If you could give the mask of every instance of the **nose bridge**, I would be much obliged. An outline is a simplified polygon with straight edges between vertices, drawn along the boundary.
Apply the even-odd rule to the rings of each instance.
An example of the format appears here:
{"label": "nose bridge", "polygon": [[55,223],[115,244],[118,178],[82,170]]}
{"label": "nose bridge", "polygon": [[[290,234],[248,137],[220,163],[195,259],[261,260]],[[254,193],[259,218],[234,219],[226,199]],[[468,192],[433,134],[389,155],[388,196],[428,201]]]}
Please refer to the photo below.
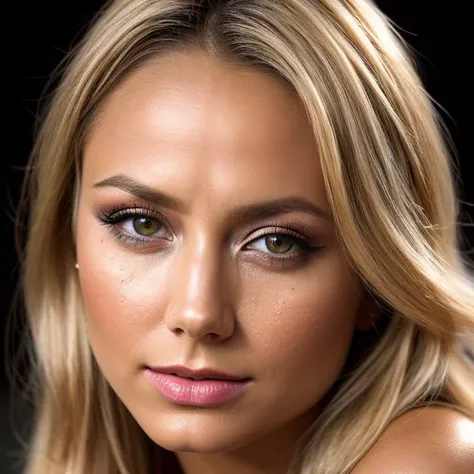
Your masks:
{"label": "nose bridge", "polygon": [[187,238],[183,246],[179,260],[175,268],[175,289],[171,313],[167,319],[167,324],[170,330],[179,334],[184,333],[194,339],[200,339],[204,337],[211,339],[221,339],[229,337],[233,331],[233,319],[226,304],[224,267],[220,245],[215,237],[200,231]]}
{"label": "nose bridge", "polygon": [[184,271],[189,273],[186,279],[185,298],[188,305],[188,309],[199,314],[204,314],[217,305],[219,275],[221,270],[220,252],[210,239],[198,233],[194,243],[190,242],[188,246],[189,250],[187,254],[190,262],[184,265]]}

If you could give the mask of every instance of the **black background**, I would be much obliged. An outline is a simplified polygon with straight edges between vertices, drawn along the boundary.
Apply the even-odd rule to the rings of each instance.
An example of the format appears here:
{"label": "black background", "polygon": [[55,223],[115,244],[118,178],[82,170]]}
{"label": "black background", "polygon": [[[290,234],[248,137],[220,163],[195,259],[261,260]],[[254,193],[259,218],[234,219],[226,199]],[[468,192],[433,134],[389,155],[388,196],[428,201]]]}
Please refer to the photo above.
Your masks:
{"label": "black background", "polygon": [[[104,2],[100,1],[65,1],[60,3],[30,0],[25,2],[6,2],[1,11],[2,24],[0,34],[2,55],[0,60],[2,97],[0,131],[0,186],[3,223],[1,227],[1,270],[2,279],[0,309],[0,336],[3,344],[5,336],[5,321],[10,312],[18,277],[18,261],[14,246],[13,225],[23,171],[32,145],[42,92],[51,73]],[[469,3],[462,0],[442,2],[411,0],[378,0],[379,6],[399,27],[402,34],[417,53],[423,81],[430,94],[443,108],[442,115],[453,138],[461,164],[460,170],[463,186],[459,197],[463,201],[474,202],[473,175],[469,172],[471,163],[470,125],[471,90],[467,83],[472,82],[470,73],[472,54],[471,25],[466,24],[469,15],[466,9]],[[0,431],[8,438],[8,426],[4,415],[6,410],[5,394],[8,386],[3,363],[0,375],[0,391],[3,395],[0,416]],[[473,229],[465,228],[464,251],[474,244]],[[468,223],[474,215],[474,209],[464,204],[461,220]],[[0,443],[0,453],[4,451],[11,441],[7,440]],[[0,458],[0,473],[10,472]]]}

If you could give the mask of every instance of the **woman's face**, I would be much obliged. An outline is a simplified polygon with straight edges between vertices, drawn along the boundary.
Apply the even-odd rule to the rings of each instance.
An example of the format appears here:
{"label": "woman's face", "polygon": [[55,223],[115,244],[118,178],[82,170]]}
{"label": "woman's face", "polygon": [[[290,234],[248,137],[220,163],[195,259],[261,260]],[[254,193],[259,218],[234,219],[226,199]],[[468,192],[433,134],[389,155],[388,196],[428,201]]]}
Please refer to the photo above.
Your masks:
{"label": "woman's face", "polygon": [[[105,103],[86,143],[77,224],[77,248],[80,280],[92,350],[106,379],[143,429],[156,443],[172,451],[220,452],[233,450],[268,436],[295,437],[313,417],[309,412],[334,383],[344,364],[355,327],[366,319],[368,310],[362,285],[347,263],[335,237],[313,134],[301,104],[289,87],[267,74],[219,62],[198,51],[169,53],[141,67],[117,87]],[[184,368],[214,370],[239,380],[223,381],[222,374],[193,373],[213,380],[191,380]]]}

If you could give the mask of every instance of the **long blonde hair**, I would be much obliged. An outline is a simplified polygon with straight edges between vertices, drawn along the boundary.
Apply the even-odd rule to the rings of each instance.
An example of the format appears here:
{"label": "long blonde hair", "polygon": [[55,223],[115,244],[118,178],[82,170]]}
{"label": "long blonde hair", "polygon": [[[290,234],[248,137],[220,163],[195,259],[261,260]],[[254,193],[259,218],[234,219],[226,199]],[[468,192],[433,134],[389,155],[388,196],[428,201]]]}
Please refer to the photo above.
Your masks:
{"label": "long blonde hair", "polygon": [[277,76],[297,92],[313,126],[335,228],[348,260],[370,290],[391,311],[388,323],[367,355],[337,382],[337,388],[305,437],[292,471],[302,474],[348,474],[393,419],[416,406],[443,402],[473,416],[474,412],[474,372],[457,344],[460,336],[474,332],[474,291],[460,248],[457,220],[458,212],[454,171],[436,112],[419,79],[407,47],[386,18],[370,0],[116,0],[106,6],[68,60],[64,74],[45,115],[31,159],[31,172],[27,182],[31,212],[24,270],[24,287],[29,325],[34,343],[34,368],[39,388],[36,401],[37,415],[28,456],[27,474],[147,474],[151,466],[148,440],[96,367],[87,339],[79,286],[74,267],[74,209],[80,181],[82,145],[105,97],[130,72],[166,49],[195,46],[222,60],[235,61]]}

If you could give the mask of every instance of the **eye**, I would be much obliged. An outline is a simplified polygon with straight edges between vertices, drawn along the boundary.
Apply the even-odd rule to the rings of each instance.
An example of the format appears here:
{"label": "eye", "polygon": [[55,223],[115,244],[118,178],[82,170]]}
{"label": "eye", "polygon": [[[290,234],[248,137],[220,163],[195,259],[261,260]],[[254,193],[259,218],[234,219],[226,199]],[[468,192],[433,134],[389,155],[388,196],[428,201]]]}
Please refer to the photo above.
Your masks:
{"label": "eye", "polygon": [[132,219],[132,225],[135,232],[140,235],[144,236],[148,236],[152,235],[157,232],[161,224],[157,220],[152,218],[148,216],[137,216]]}
{"label": "eye", "polygon": [[166,235],[166,229],[163,223],[157,218],[142,214],[130,214],[128,215],[124,214],[119,217],[117,216],[113,225],[117,232],[121,232],[130,237],[143,240],[158,237],[162,238],[167,236],[159,235],[165,232]]}
{"label": "eye", "polygon": [[275,227],[270,229],[264,229],[259,232],[256,237],[245,246],[245,250],[253,252],[256,258],[271,265],[277,265],[281,267],[290,266],[290,267],[301,264],[309,260],[313,254],[324,248],[326,246],[314,246],[309,244],[309,239],[300,233],[288,228]]}
{"label": "eye", "polygon": [[273,253],[279,254],[283,254],[287,253],[295,246],[293,241],[297,238],[281,234],[269,234],[253,241],[254,242],[262,241],[262,245],[255,247],[258,249],[263,251],[268,250]]}
{"label": "eye", "polygon": [[165,218],[153,209],[133,207],[131,208],[125,208],[113,209],[101,212],[98,217],[100,221],[108,227],[113,236],[130,246],[134,246],[143,247],[148,246],[153,249],[158,243],[172,240],[170,233],[169,227]]}

